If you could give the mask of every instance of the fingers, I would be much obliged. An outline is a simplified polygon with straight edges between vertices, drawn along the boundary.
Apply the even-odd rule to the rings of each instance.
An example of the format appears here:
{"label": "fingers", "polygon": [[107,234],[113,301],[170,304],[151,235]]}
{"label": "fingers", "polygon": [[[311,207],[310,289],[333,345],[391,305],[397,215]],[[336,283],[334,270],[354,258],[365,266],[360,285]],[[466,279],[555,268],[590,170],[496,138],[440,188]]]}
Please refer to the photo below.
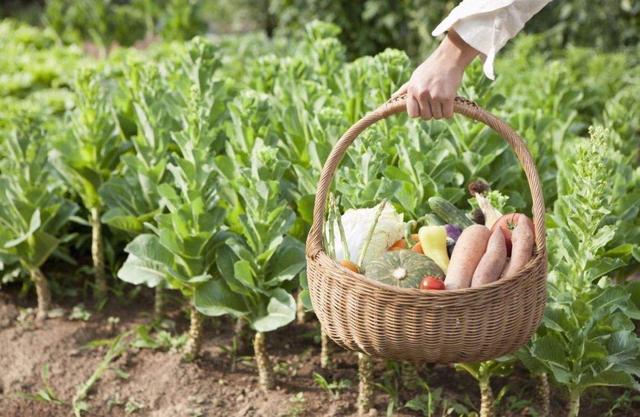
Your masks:
{"label": "fingers", "polygon": [[411,118],[420,117],[426,120],[435,119],[450,118],[453,116],[454,102],[453,98],[434,95],[426,88],[419,88],[409,85],[407,89],[407,112]]}
{"label": "fingers", "polygon": [[454,101],[453,99],[448,99],[442,103],[443,111],[443,117],[448,119],[452,117],[453,117]]}
{"label": "fingers", "polygon": [[421,114],[421,110],[420,106],[418,102],[413,95],[408,95],[406,101],[406,109],[409,116],[413,118],[419,117]]}
{"label": "fingers", "polygon": [[427,99],[419,102],[420,106],[420,116],[425,120],[429,120],[433,118],[433,114],[432,110],[431,105],[428,98]]}
{"label": "fingers", "polygon": [[439,101],[432,100],[430,103],[433,117],[435,119],[442,119],[443,116],[442,103]]}
{"label": "fingers", "polygon": [[391,98],[392,100],[396,98],[401,95],[406,93],[408,88],[409,82],[405,82],[397,91],[392,94]]}

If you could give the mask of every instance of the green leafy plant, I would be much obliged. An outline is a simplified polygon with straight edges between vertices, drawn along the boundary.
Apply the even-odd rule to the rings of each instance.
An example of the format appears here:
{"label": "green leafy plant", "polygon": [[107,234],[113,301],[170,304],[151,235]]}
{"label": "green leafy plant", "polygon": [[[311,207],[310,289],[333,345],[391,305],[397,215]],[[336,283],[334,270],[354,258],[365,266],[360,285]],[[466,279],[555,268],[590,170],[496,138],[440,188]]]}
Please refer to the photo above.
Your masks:
{"label": "green leafy plant", "polygon": [[481,399],[479,417],[493,417],[496,415],[495,408],[495,404],[504,394],[504,390],[501,391],[497,399],[494,395],[490,384],[492,376],[507,376],[511,371],[513,358],[509,357],[504,357],[494,360],[481,362],[473,364],[469,363],[461,363],[454,365],[457,370],[465,371],[477,381],[479,385]]}
{"label": "green leafy plant", "polygon": [[58,171],[82,201],[83,205],[89,212],[89,222],[92,232],[91,249],[95,278],[95,296],[100,301],[104,301],[108,291],[107,276],[105,268],[104,242],[101,216],[104,202],[99,193],[100,186],[109,179],[120,163],[120,156],[130,146],[123,139],[109,92],[108,79],[102,74],[93,70],[88,69],[80,72],[76,79],[75,87],[77,100],[76,107],[71,115],[69,131],[60,132],[55,144],[55,148],[51,153],[51,160]]}
{"label": "green leafy plant", "polygon": [[[181,292],[190,302],[190,320],[189,339],[185,347],[185,359],[192,360],[198,356],[202,342],[201,338],[203,318],[197,306],[199,289],[219,274],[215,268],[216,252],[227,236],[222,229],[225,213],[220,203],[218,178],[211,155],[216,153],[223,138],[220,126],[225,114],[222,100],[226,93],[225,81],[215,78],[210,80],[219,64],[219,59],[211,44],[201,39],[196,39],[191,43],[183,64],[188,75],[189,95],[186,99],[186,109],[180,115],[181,130],[171,133],[171,144],[175,150],[170,153],[166,169],[172,174],[155,188],[161,199],[162,213],[155,216],[154,224],[145,223],[152,232],[138,235],[125,249],[129,256],[118,273],[119,279],[138,284],[143,283],[153,287],[166,280],[168,286]],[[154,133],[148,130],[145,135]]]}
{"label": "green leafy plant", "polygon": [[205,314],[215,316],[228,313],[247,321],[256,334],[254,340],[254,350],[262,388],[271,389],[273,382],[269,359],[265,349],[265,334],[289,323],[295,319],[295,301],[290,292],[295,288],[296,278],[305,265],[303,244],[286,235],[295,219],[295,215],[282,196],[280,179],[290,164],[277,158],[277,149],[266,145],[258,138],[249,154],[250,161],[247,167],[239,166],[235,163],[239,158],[230,146],[227,150],[227,155],[220,155],[215,158],[218,169],[226,181],[226,204],[228,208],[227,222],[231,231],[235,233],[217,253],[216,263],[222,279],[210,281],[195,293],[195,306]]}
{"label": "green leafy plant", "polygon": [[48,281],[41,267],[65,239],[64,227],[78,208],[64,197],[67,191],[63,183],[56,178],[47,159],[46,133],[40,123],[32,120],[19,122],[0,145],[1,156],[0,165],[0,262],[4,264],[18,264],[22,270],[28,273],[36,288],[38,302],[37,319],[45,319],[51,302],[51,294]]}
{"label": "green leafy plant", "polygon": [[549,301],[541,329],[530,345],[517,356],[535,373],[548,372],[555,381],[567,387],[569,394],[569,417],[578,417],[581,396],[588,388],[596,386],[621,386],[638,388],[640,340],[634,332],[633,319],[640,317],[637,305],[636,285],[630,283],[628,289],[614,284],[605,275],[625,264],[619,259],[606,256],[606,247],[615,234],[616,223],[608,221],[614,196],[611,187],[612,156],[616,153],[611,147],[608,132],[599,127],[590,130],[590,138],[579,144],[574,159],[567,161],[560,183],[560,196],[550,217],[552,223],[549,232],[551,263]]}
{"label": "green leafy plant", "polygon": [[81,417],[82,413],[90,411],[86,398],[90,391],[98,381],[102,378],[109,368],[112,362],[125,352],[129,348],[130,340],[130,333],[126,332],[105,343],[109,347],[105,355],[89,378],[77,387],[76,392],[71,402],[75,417]]}
{"label": "green leafy plant", "polygon": [[326,379],[323,375],[314,372],[313,377],[314,382],[322,389],[330,395],[333,399],[337,399],[340,395],[341,392],[351,387],[351,381],[347,379],[342,379],[334,381],[330,381]]}
{"label": "green leafy plant", "polygon": [[[114,175],[100,187],[99,192],[106,209],[101,220],[110,227],[125,232],[130,240],[146,231],[144,223],[151,222],[163,209],[158,188],[167,178],[168,149],[171,142],[171,132],[180,128],[179,122],[176,118],[179,99],[171,89],[168,80],[161,75],[161,70],[167,70],[163,64],[149,67],[138,64],[130,67],[127,73],[126,86],[130,93],[137,131],[131,142],[135,153],[122,155],[122,170]],[[164,279],[144,281],[147,285],[155,286],[156,292],[154,309],[157,317],[162,315],[164,304],[163,290],[167,285]],[[120,272],[120,277],[134,284],[140,283],[135,275],[127,274],[126,270]]]}
{"label": "green leafy plant", "polygon": [[420,387],[423,392],[405,403],[404,407],[408,408],[412,410],[421,412],[424,417],[430,417],[434,416],[442,396],[442,388],[437,388],[432,390],[425,381],[420,381]]}
{"label": "green leafy plant", "polygon": [[41,379],[44,387],[40,389],[37,393],[33,394],[27,393],[18,393],[19,396],[26,399],[59,405],[66,405],[66,402],[59,397],[50,383],[49,378],[49,364],[45,363],[42,367],[41,372]]}

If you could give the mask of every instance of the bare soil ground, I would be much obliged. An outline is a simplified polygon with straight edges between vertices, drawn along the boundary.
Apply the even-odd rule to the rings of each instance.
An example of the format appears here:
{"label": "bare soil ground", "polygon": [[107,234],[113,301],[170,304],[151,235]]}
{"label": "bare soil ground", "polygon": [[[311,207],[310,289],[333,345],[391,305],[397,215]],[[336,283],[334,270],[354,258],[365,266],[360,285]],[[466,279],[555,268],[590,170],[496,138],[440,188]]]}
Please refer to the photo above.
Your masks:
{"label": "bare soil ground", "polygon": [[[329,371],[320,368],[316,321],[301,325],[295,324],[269,335],[268,346],[276,370],[277,389],[265,394],[258,387],[257,375],[249,351],[234,360],[224,347],[232,345],[234,324],[228,319],[207,319],[202,358],[192,363],[184,363],[179,352],[131,348],[112,362],[108,370],[89,392],[87,416],[148,416],[156,417],[263,416],[267,417],[304,416],[356,416],[357,364],[355,354],[336,348],[332,354],[333,366]],[[67,319],[74,300],[63,306],[65,317],[49,319],[41,325],[20,317],[20,309],[26,307],[15,292],[0,294],[0,417],[46,417],[69,416],[73,414],[70,404],[79,386],[89,378],[105,355],[107,347],[87,348],[87,343],[97,339],[111,338],[150,320],[148,312],[152,309],[149,293],[129,303],[112,302],[100,313],[94,312],[88,321]],[[420,368],[420,374],[432,389],[442,388],[443,395],[451,402],[467,404],[471,409],[479,405],[477,385],[469,376],[454,371],[451,367],[429,365]],[[493,381],[496,394],[506,385],[507,393],[501,401],[499,416],[536,416],[535,408],[536,396],[535,383],[523,370],[517,370],[509,379],[497,378]],[[49,368],[49,383],[55,395],[63,404],[32,400],[21,395],[27,393],[34,394],[45,387],[41,374],[44,364]],[[352,385],[334,396],[319,387],[312,376],[317,372],[330,381],[348,380]],[[605,416],[610,403],[596,404],[595,400],[585,399],[581,415],[588,417]],[[371,415],[385,416],[390,397],[378,388],[375,400],[376,410]],[[564,415],[562,390],[553,389],[552,417]],[[176,322],[176,332],[183,332],[187,325],[186,318],[179,308],[173,308],[167,315]],[[376,360],[376,381],[383,383],[386,363]],[[419,392],[402,389],[400,395],[402,405]],[[398,416],[421,415],[402,407],[392,415]],[[628,410],[614,416],[628,417],[640,415]],[[118,317],[120,323],[109,325],[108,317]]]}

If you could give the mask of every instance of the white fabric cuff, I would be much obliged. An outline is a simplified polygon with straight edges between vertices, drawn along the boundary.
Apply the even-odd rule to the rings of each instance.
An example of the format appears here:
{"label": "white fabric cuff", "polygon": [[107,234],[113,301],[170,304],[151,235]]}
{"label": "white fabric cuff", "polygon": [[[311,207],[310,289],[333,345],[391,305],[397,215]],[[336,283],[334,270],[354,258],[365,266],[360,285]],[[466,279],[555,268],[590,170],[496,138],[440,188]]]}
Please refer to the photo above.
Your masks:
{"label": "white fabric cuff", "polygon": [[472,0],[464,0],[433,30],[432,35],[437,36],[452,28],[453,28],[464,41],[481,53],[484,57],[483,69],[486,76],[491,79],[495,79],[493,64],[497,53],[504,47],[506,43],[522,29],[527,21],[551,0],[494,0],[490,1]]}

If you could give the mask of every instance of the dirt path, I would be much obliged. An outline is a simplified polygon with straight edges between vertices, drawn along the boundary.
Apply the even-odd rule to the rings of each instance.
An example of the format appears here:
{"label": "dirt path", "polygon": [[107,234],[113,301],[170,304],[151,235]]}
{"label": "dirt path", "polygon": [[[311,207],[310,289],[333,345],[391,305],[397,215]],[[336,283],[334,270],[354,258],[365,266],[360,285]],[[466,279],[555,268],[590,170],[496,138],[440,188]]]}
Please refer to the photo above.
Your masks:
{"label": "dirt path", "polygon": [[[329,371],[320,369],[317,324],[293,325],[270,335],[267,345],[276,369],[277,389],[266,394],[259,390],[254,366],[250,356],[238,357],[232,371],[233,360],[223,347],[232,345],[233,323],[229,320],[208,320],[202,358],[194,363],[183,363],[178,351],[131,348],[112,362],[108,370],[89,392],[85,416],[207,417],[214,416],[237,417],[355,416],[355,402],[357,390],[356,360],[352,353],[337,350],[333,355],[334,367]],[[147,312],[151,310],[151,302],[136,302],[125,305],[110,305],[104,313],[95,314],[87,321],[67,319],[72,305],[66,306],[64,317],[51,319],[39,326],[28,320],[20,320],[15,298],[0,294],[0,417],[52,417],[73,415],[71,401],[80,385],[88,379],[105,355],[108,346],[85,348],[89,342],[113,337],[150,321]],[[441,386],[443,395],[455,402],[468,404],[471,410],[478,398],[477,387],[472,379],[445,366],[431,366],[423,369],[421,374],[433,389]],[[509,382],[509,394],[514,398],[535,398],[535,390],[527,376],[520,372],[508,380],[496,379],[496,392]],[[21,397],[19,393],[36,393],[45,387],[41,373],[45,364],[49,371],[49,383],[54,395],[66,404],[60,405]],[[351,384],[335,397],[319,387],[312,377],[317,371],[329,381],[347,381]],[[385,416],[390,397],[378,388],[375,403],[377,410],[370,415]],[[187,322],[178,308],[168,316],[176,323],[175,335],[184,332]],[[533,416],[526,406],[510,407],[501,416]],[[385,372],[389,372],[384,361],[376,361],[376,381],[383,384]],[[402,403],[412,398],[416,393],[402,388],[400,395]],[[588,404],[584,404],[585,417],[604,415],[599,410],[588,411]],[[561,401],[554,400],[555,415],[563,415]],[[403,409],[394,416],[411,416],[420,415],[407,409]],[[117,317],[120,323],[108,325],[108,317]]]}

